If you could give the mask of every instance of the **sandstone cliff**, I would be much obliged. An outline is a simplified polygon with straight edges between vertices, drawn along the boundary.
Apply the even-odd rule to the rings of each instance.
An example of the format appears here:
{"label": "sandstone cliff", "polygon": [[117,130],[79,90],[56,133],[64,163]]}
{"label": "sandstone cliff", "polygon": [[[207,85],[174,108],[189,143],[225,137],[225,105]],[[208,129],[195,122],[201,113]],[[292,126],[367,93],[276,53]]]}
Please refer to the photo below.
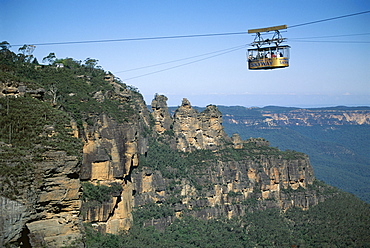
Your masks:
{"label": "sandstone cliff", "polygon": [[[192,108],[190,103],[187,99],[183,99],[182,104],[174,113],[173,120],[169,120],[169,115],[166,103],[165,102],[167,99],[162,96],[156,96],[155,101],[157,107],[153,109],[152,117],[156,120],[157,126],[163,126],[165,130],[170,130],[174,132],[176,142],[176,146],[178,150],[186,152],[198,149],[208,149],[213,150],[223,146],[226,142],[230,142],[230,139],[223,130],[222,123],[222,115],[216,106],[210,105],[201,113]],[[162,118],[161,116],[166,116],[166,118]],[[165,114],[162,112],[168,112]],[[169,125],[167,124],[172,124],[173,126]]]}
{"label": "sandstone cliff", "polygon": [[123,229],[127,229],[131,226],[132,218],[131,212],[133,206],[132,194],[133,188],[131,180],[131,171],[139,165],[139,155],[145,153],[147,149],[147,138],[143,137],[143,134],[139,124],[132,123],[118,124],[113,120],[104,115],[96,119],[94,127],[85,125],[84,137],[86,141],[83,150],[83,161],[81,169],[81,180],[90,182],[95,184],[99,183],[104,185],[108,185],[113,182],[118,183],[123,186],[120,194],[112,197],[109,202],[91,207],[88,207],[83,219],[90,222],[94,222],[103,232],[116,233]]}
{"label": "sandstone cliff", "polygon": [[80,197],[82,193],[78,176],[80,168],[79,159],[75,156],[69,156],[63,151],[47,151],[41,154],[41,161],[34,163],[34,171],[27,175],[23,175],[24,179],[19,178],[15,181],[18,193],[14,200],[4,197],[0,197],[0,219],[1,245],[16,241],[18,241],[27,247],[27,244],[33,247],[40,247],[44,246],[53,247],[58,247],[62,245],[70,245],[72,240],[76,246],[82,245],[82,232],[81,234],[82,224],[79,217],[81,205]]}
{"label": "sandstone cliff", "polygon": [[83,203],[83,211],[82,216],[85,222],[93,222],[96,227],[103,232],[112,233],[117,233],[121,230],[130,228],[132,221],[132,215],[133,201],[132,197],[133,187],[131,177],[132,170],[139,165],[140,155],[147,153],[148,144],[149,126],[150,121],[149,112],[142,98],[138,93],[131,91],[122,89],[122,86],[114,82],[110,76],[105,79],[115,87],[115,91],[110,93],[110,97],[118,100],[123,103],[129,103],[133,111],[127,122],[120,123],[105,114],[95,115],[89,115],[89,122],[94,125],[84,122],[83,128],[79,130],[78,136],[84,140],[83,153],[83,158],[80,176],[81,181],[85,182],[89,182],[95,185],[105,185],[110,186],[112,182],[121,185],[122,189],[116,194],[111,195],[106,202],[91,204],[88,201]]}

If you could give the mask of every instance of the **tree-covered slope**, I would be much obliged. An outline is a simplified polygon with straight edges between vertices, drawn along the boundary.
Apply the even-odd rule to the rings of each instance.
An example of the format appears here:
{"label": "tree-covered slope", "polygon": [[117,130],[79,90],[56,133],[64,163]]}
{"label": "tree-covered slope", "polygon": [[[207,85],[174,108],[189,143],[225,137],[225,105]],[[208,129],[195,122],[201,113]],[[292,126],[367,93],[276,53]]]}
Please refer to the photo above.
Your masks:
{"label": "tree-covered slope", "polygon": [[337,196],[322,203],[307,211],[299,209],[291,209],[284,213],[274,209],[254,212],[245,217],[229,219],[202,220],[191,217],[176,220],[172,225],[161,231],[151,227],[143,228],[135,225],[129,232],[118,235],[103,235],[96,232],[91,227],[87,226],[87,246],[93,248],[106,247],[162,247],[268,247],[370,247],[369,230],[369,206],[353,196],[342,192]]}

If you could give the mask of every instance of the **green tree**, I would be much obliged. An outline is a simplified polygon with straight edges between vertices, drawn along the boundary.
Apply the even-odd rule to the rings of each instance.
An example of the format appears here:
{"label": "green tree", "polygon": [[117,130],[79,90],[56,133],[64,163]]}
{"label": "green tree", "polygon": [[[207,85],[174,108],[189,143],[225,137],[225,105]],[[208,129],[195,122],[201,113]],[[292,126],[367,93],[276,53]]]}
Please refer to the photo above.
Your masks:
{"label": "green tree", "polygon": [[10,46],[10,44],[6,41],[4,41],[0,43],[0,46],[2,50],[9,50]]}
{"label": "green tree", "polygon": [[31,62],[33,58],[33,56],[32,54],[36,47],[35,45],[26,45],[26,44],[24,45],[17,50],[22,53],[17,55],[19,56],[19,58],[25,62]]}
{"label": "green tree", "polygon": [[55,62],[56,58],[56,56],[54,52],[50,52],[52,53],[49,53],[49,55],[43,58],[42,62],[45,62],[43,63],[48,62],[49,64],[53,64]]}
{"label": "green tree", "polygon": [[94,69],[96,66],[98,62],[98,60],[90,58],[86,58],[88,59],[85,59],[84,64],[85,62],[85,66],[91,69]]}

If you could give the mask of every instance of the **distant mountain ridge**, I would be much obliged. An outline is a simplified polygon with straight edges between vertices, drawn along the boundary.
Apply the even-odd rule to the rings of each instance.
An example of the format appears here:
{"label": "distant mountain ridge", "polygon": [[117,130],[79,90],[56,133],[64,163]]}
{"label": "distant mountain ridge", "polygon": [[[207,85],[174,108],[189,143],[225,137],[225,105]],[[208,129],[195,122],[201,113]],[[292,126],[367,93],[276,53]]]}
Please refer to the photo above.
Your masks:
{"label": "distant mountain ridge", "polygon": [[223,112],[225,121],[237,124],[241,123],[248,126],[253,126],[257,125],[262,126],[302,126],[325,125],[370,125],[370,107],[348,107],[342,106],[326,108],[316,108],[304,109],[287,107],[269,106],[262,108],[225,107],[223,106],[219,106],[221,112]]}

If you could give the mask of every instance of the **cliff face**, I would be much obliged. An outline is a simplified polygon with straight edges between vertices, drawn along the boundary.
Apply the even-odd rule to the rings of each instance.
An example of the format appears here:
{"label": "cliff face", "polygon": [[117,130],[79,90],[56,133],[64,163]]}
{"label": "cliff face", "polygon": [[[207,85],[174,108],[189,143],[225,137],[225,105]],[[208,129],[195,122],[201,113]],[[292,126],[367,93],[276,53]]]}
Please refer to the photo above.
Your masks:
{"label": "cliff face", "polygon": [[368,111],[356,110],[351,112],[342,110],[326,110],[322,111],[318,110],[298,110],[287,113],[283,113],[279,114],[275,113],[264,113],[263,115],[268,123],[277,123],[274,125],[300,125],[304,126],[321,125],[357,125],[370,124],[370,112]]}
{"label": "cliff face", "polygon": [[69,156],[63,151],[54,151],[50,150],[43,153],[39,162],[33,165],[35,169],[33,173],[24,176],[32,178],[34,180],[23,180],[18,178],[18,194],[15,201],[5,197],[0,197],[0,208],[1,212],[0,216],[0,229],[2,236],[1,245],[18,240],[25,245],[29,244],[33,247],[40,247],[44,245],[51,247],[58,247],[61,245],[69,245],[73,241],[76,246],[82,245],[82,233],[81,235],[82,224],[79,218],[81,203],[80,199],[81,193],[80,183],[78,177],[80,166],[79,159],[75,156]]}
{"label": "cliff face", "polygon": [[[324,199],[314,185],[313,172],[306,155],[293,152],[281,152],[262,139],[243,140],[237,135],[227,136],[222,125],[222,115],[216,106],[210,105],[202,112],[197,112],[185,98],[172,117],[169,113],[165,96],[156,95],[152,103],[152,114],[148,109],[139,92],[100,68],[95,68],[70,58],[60,59],[64,66],[34,66],[6,49],[2,49],[0,55],[0,199],[0,246],[21,247],[59,247],[68,246],[83,247],[84,220],[103,233],[117,233],[121,230],[130,228],[135,217],[146,211],[152,218],[143,220],[144,225],[153,225],[160,228],[171,223],[173,219],[188,215],[209,218],[240,216],[252,211],[274,207],[283,210],[295,206],[306,209]],[[154,217],[151,207],[166,211]],[[269,116],[278,120],[284,117]]]}
{"label": "cliff face", "polygon": [[308,154],[315,169],[317,178],[343,190],[352,193],[366,202],[370,202],[370,191],[368,186],[370,182],[368,171],[370,164],[369,148],[370,132],[370,107],[346,107],[342,106],[310,109],[304,109],[281,107],[248,108],[235,106],[227,107],[220,106],[223,115],[225,130],[229,135],[238,132],[244,140],[250,137],[263,137],[269,140],[273,146],[283,149],[293,149]]}
{"label": "cliff face", "polygon": [[[323,200],[315,191],[305,190],[312,184],[314,179],[313,172],[307,157],[290,160],[275,156],[263,156],[257,160],[247,159],[239,161],[203,161],[204,166],[200,168],[195,166],[188,168],[189,174],[194,173],[191,178],[164,178],[160,171],[154,171],[148,168],[143,168],[141,172],[135,173],[133,177],[135,184],[135,206],[141,206],[153,202],[166,204],[174,198],[178,200],[174,205],[176,209],[176,216],[180,216],[190,211],[192,215],[205,218],[214,218],[222,216],[233,217],[246,214],[253,206],[245,203],[249,201],[255,203],[254,208],[259,209],[270,207],[285,209],[292,207],[307,209]],[[302,189],[298,194],[293,193],[298,188]],[[290,193],[295,196],[292,199]],[[176,185],[171,187],[167,185]]]}
{"label": "cliff face", "polygon": [[84,155],[81,170],[81,180],[90,182],[94,184],[108,185],[113,182],[121,185],[122,189],[121,193],[112,197],[109,201],[97,206],[88,207],[84,216],[84,220],[95,223],[104,232],[113,233],[117,233],[122,229],[127,229],[131,226],[132,218],[131,212],[133,207],[132,202],[132,191],[131,172],[139,163],[139,154],[144,154],[147,149],[147,139],[142,136],[142,131],[136,123],[124,124],[119,124],[105,115],[98,117],[94,127],[86,127],[84,132],[86,141],[83,149]]}
{"label": "cliff face", "polygon": [[[79,216],[81,205],[80,197],[82,193],[79,178],[81,166],[80,157],[76,155],[69,155],[63,146],[70,142],[70,150],[74,149],[72,144],[76,141],[71,137],[69,121],[58,119],[61,115],[41,102],[45,93],[44,88],[33,89],[28,87],[26,83],[14,81],[4,81],[0,80],[0,109],[1,127],[9,127],[7,142],[0,141],[0,194],[0,246],[19,244],[23,247],[54,247],[67,246],[73,244],[77,247],[83,246],[82,223]],[[7,103],[5,112],[2,104]],[[57,140],[62,142],[56,146]],[[5,135],[1,135],[2,141]]]}
{"label": "cliff face", "polygon": [[[67,124],[70,117],[65,116],[56,119],[59,112],[52,108],[43,99],[45,90],[37,90],[34,95],[30,95],[33,91],[27,89],[26,84],[13,82],[2,84],[1,93],[7,97],[4,110],[4,101],[0,102],[0,114],[11,120],[15,120],[17,127],[11,122],[5,123],[9,129],[9,143],[0,142],[1,169],[5,171],[0,174],[0,188],[1,192],[0,205],[0,246],[11,244],[16,247],[20,245],[35,247],[59,247],[72,245],[76,247],[83,246],[83,229],[82,220],[93,222],[104,232],[116,233],[131,226],[132,191],[131,170],[139,164],[139,154],[145,154],[147,147],[147,139],[149,123],[149,112],[140,94],[115,82],[111,76],[104,80],[111,86],[107,92],[98,91],[92,94],[94,99],[102,104],[108,99],[118,104],[116,116],[125,116],[125,121],[119,121],[109,117],[110,113],[85,112],[80,114],[79,124],[74,120]],[[120,189],[102,204],[89,205],[82,201],[83,190],[80,181],[101,185],[120,185]],[[82,140],[84,144],[78,143],[78,149],[81,156],[69,156],[65,150],[70,149],[70,140],[61,138],[61,128],[64,133],[68,129],[68,139]],[[41,143],[48,139],[48,145],[31,144],[31,148],[22,153],[18,151],[24,145],[21,137],[25,131],[32,130],[29,135],[33,142]],[[26,94],[38,99],[30,104],[23,103]],[[50,116],[54,118],[49,125],[41,126]],[[61,122],[61,118],[65,118],[58,130],[55,123]],[[44,106],[45,112],[39,111],[39,106]],[[15,145],[13,135],[20,141]],[[21,125],[22,119],[27,120]],[[7,172],[12,169],[17,172]],[[69,95],[74,96],[74,92]]]}
{"label": "cliff face", "polygon": [[90,116],[90,121],[91,125],[85,122],[82,130],[79,131],[79,137],[84,140],[83,153],[83,159],[81,168],[80,179],[84,182],[89,182],[95,185],[104,185],[109,186],[113,183],[120,184],[122,188],[119,193],[114,194],[104,202],[92,205],[88,203],[83,203],[83,219],[88,222],[93,222],[96,227],[103,232],[110,233],[117,233],[121,230],[130,228],[132,221],[132,216],[133,200],[132,196],[133,188],[131,177],[132,170],[138,166],[140,154],[145,154],[147,150],[148,146],[147,130],[150,123],[149,112],[141,96],[135,93],[128,91],[123,91],[118,84],[110,81],[116,88],[115,94],[111,96],[123,102],[129,102],[131,107],[134,111],[128,122],[120,123],[104,114],[100,115]]}

